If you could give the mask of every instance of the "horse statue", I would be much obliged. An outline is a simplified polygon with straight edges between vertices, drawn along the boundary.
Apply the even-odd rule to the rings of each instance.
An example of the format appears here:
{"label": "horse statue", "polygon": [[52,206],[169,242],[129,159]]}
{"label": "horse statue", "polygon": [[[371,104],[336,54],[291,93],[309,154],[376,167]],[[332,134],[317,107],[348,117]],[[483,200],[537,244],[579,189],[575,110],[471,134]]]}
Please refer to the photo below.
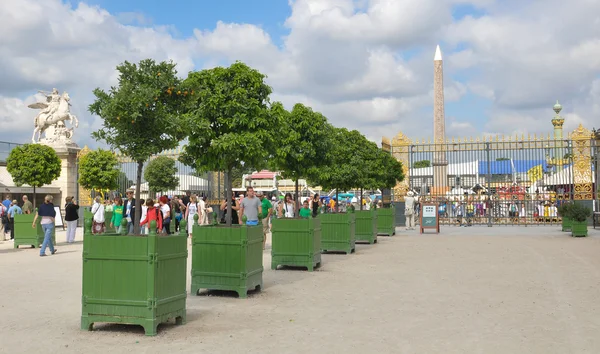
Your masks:
{"label": "horse statue", "polygon": [[[39,102],[29,105],[28,108],[38,109],[42,109],[35,118],[34,123],[35,128],[33,133],[32,140],[33,143],[40,140],[41,134],[49,128],[55,128],[53,130],[56,136],[56,131],[60,131],[64,138],[68,140],[73,136],[73,129],[66,129],[64,122],[68,120],[72,123],[74,127],[78,127],[78,120],[75,115],[70,113],[70,95],[64,91],[62,95],[59,94],[57,89],[53,89],[52,93],[49,95],[43,92],[46,96],[46,102]],[[36,134],[38,134],[37,141],[36,138]]]}

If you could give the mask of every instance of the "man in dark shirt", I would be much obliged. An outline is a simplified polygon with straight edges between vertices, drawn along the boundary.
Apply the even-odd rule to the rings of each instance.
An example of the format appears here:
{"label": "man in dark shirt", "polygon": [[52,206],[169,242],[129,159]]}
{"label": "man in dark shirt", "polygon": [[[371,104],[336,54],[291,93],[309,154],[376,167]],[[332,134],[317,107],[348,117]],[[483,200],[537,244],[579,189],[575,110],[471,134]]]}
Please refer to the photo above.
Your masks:
{"label": "man in dark shirt", "polygon": [[134,230],[134,225],[135,209],[136,201],[133,195],[133,190],[127,190],[126,195],[127,199],[124,201],[123,208],[123,214],[127,221],[127,229],[129,234],[133,234]]}
{"label": "man in dark shirt", "polygon": [[190,202],[191,191],[187,191],[185,196],[182,197],[181,200],[184,206],[187,206]]}

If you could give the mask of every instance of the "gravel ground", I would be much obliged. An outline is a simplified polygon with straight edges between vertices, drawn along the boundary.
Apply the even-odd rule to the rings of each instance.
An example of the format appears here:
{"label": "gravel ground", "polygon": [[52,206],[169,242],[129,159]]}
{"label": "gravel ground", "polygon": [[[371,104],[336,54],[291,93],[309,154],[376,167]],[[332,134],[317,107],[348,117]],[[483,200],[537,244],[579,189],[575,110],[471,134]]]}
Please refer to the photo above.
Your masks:
{"label": "gravel ground", "polygon": [[[34,249],[13,250],[10,242],[0,242],[0,353],[198,353],[510,353],[600,353],[600,230],[590,230],[591,237],[574,239],[554,227],[501,227],[443,228],[440,235],[420,235],[399,229],[396,237],[380,237],[377,245],[358,245],[356,255],[324,255],[322,268],[312,273],[296,270],[270,270],[270,250],[264,252],[264,291],[243,299],[223,293],[209,296],[189,296],[187,302],[187,325],[161,324],[157,337],[145,337],[142,327],[119,325],[96,325],[94,332],[80,331],[81,261],[82,242],[71,245],[59,244],[57,255],[41,258]],[[58,232],[57,239],[64,240],[64,232]]]}

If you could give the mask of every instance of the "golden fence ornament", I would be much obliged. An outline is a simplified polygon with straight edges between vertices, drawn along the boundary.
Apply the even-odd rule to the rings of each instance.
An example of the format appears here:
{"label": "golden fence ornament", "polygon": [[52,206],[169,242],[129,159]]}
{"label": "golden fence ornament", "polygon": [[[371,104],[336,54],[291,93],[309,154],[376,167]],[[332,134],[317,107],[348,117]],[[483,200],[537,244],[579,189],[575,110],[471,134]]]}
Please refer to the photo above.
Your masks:
{"label": "golden fence ornament", "polygon": [[[402,163],[402,167],[405,178],[404,181],[397,183],[393,190],[393,201],[403,201],[409,189],[410,173],[409,163],[410,147],[413,141],[401,132],[399,132],[392,140],[390,145],[392,154],[398,161]],[[384,137],[382,140],[382,146],[384,142],[389,142],[389,139]]]}
{"label": "golden fence ornament", "polygon": [[572,132],[571,137],[573,144],[573,167],[574,189],[574,200],[593,200],[593,184],[592,167],[591,163],[592,159],[591,150],[591,140],[593,136],[592,132],[584,127],[580,124],[578,128]]}

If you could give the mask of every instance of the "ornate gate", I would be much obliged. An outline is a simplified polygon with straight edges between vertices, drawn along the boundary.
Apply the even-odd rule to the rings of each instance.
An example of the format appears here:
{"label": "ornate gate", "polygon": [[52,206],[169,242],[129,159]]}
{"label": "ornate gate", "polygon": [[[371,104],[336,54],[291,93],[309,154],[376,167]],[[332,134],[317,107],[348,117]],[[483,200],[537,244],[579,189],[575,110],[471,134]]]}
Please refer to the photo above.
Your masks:
{"label": "ornate gate", "polygon": [[[403,163],[406,179],[394,188],[394,201],[402,201],[408,190],[416,192],[421,201],[436,201],[439,205],[439,212],[443,225],[543,225],[561,222],[557,209],[564,200],[593,200],[595,196],[595,183],[598,179],[597,160],[597,146],[593,133],[581,125],[565,139],[548,136],[530,136],[512,137],[502,136],[461,139],[449,139],[442,143],[420,140],[412,140],[400,133],[391,141],[384,137],[381,145],[389,147],[395,157]],[[433,163],[434,156],[444,155],[443,163]]]}

